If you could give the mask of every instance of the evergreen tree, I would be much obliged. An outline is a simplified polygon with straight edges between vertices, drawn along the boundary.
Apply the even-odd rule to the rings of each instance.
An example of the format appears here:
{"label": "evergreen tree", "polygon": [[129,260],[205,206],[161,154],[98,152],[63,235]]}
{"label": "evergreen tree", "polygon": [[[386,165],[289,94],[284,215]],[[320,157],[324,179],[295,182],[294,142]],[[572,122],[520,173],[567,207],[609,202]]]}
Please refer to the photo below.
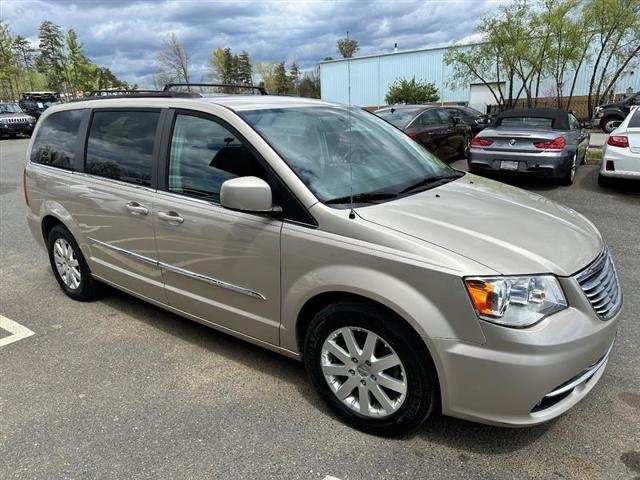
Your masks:
{"label": "evergreen tree", "polygon": [[299,87],[300,85],[300,72],[299,65],[294,61],[290,69],[290,74],[289,74],[291,86],[293,91],[296,95],[300,95]]}
{"label": "evergreen tree", "polygon": [[283,95],[289,93],[291,90],[291,80],[286,71],[285,62],[282,62],[277,64],[275,68],[274,77],[274,81],[275,93],[279,95]]}
{"label": "evergreen tree", "polygon": [[6,23],[0,21],[0,93],[9,100],[14,100],[18,94],[16,85],[13,78],[16,72],[14,60],[14,55],[12,49],[13,41],[9,27]]}
{"label": "evergreen tree", "polygon": [[21,77],[26,77],[31,91],[34,90],[33,70],[34,64],[34,52],[36,51],[28,39],[22,36],[16,36],[13,41],[12,49],[15,55],[16,63],[21,71],[22,72]]}
{"label": "evergreen tree", "polygon": [[65,44],[65,37],[63,32],[59,26],[50,21],[46,20],[40,25],[39,32],[39,41],[40,55],[37,62],[39,68],[46,76],[49,87],[57,91],[61,91],[66,90],[65,85],[69,83],[67,78],[66,63],[67,61],[64,48]]}
{"label": "evergreen tree", "polygon": [[236,80],[238,84],[245,85],[253,85],[252,67],[250,58],[248,52],[242,51],[240,55],[237,58],[237,76]]}

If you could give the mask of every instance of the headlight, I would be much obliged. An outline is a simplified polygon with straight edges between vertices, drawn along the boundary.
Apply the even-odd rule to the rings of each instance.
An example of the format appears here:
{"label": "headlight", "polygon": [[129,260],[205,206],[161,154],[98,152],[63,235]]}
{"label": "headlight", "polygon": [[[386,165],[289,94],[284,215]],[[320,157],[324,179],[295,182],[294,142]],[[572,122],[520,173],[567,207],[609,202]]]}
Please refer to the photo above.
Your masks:
{"label": "headlight", "polygon": [[465,279],[466,287],[479,318],[494,323],[510,327],[521,328],[531,326],[548,316],[566,308],[568,304],[558,280],[553,275],[542,275],[523,277],[474,277]]}

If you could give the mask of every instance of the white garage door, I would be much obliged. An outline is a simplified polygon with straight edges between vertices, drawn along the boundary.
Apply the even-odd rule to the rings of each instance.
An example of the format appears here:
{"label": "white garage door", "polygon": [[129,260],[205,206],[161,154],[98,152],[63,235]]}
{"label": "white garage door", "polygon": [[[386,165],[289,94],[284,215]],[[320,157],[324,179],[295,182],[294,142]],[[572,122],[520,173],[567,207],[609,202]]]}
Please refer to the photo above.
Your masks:
{"label": "white garage door", "polygon": [[[486,84],[470,84],[469,97],[468,106],[487,114],[487,106],[498,104],[490,89]],[[494,91],[498,94],[498,84],[490,84]],[[501,82],[500,86],[504,93],[505,90],[505,86],[504,82]]]}

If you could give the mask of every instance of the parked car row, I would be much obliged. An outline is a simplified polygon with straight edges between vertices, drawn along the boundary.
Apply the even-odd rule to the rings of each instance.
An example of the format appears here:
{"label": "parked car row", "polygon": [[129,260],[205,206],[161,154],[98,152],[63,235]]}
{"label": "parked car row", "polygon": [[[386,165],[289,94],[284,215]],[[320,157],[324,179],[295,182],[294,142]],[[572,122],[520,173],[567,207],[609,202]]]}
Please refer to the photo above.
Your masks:
{"label": "parked car row", "polygon": [[36,118],[30,115],[24,113],[18,104],[9,102],[0,103],[0,137],[13,137],[19,134],[25,134],[30,135],[33,131],[36,122]]}

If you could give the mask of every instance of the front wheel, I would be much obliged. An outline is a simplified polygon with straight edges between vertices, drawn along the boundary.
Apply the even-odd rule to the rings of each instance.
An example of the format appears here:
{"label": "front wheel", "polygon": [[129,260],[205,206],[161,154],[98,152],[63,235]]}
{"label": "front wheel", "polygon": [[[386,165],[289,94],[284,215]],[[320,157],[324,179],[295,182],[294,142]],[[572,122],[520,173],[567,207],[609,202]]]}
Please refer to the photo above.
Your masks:
{"label": "front wheel", "polygon": [[365,304],[350,302],[342,302],[325,308],[314,316],[305,339],[304,352],[305,365],[314,385],[332,409],[347,423],[363,431],[379,435],[393,436],[407,433],[421,425],[431,414],[436,403],[437,384],[434,366],[425,349],[420,347],[419,335],[382,310]]}
{"label": "front wheel", "polygon": [[602,120],[602,130],[606,133],[611,133],[616,127],[616,123],[618,123],[622,121],[623,120],[618,118],[612,117],[606,117],[606,118]]}

